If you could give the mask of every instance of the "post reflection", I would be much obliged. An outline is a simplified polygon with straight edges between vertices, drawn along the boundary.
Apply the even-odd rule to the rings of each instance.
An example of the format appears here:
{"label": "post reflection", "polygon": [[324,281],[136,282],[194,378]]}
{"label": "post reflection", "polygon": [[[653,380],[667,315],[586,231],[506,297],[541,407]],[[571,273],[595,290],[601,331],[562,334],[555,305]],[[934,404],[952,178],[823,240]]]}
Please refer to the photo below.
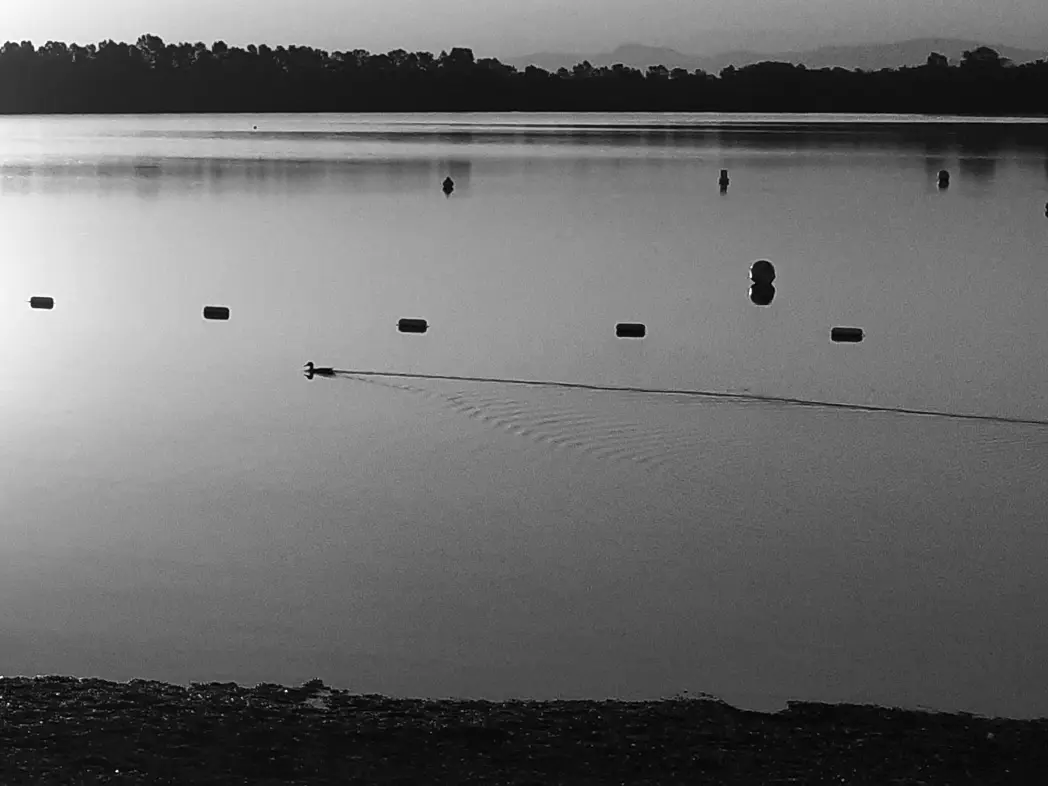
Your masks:
{"label": "post reflection", "polygon": [[987,185],[993,182],[995,178],[998,162],[997,157],[963,156],[957,160],[963,179],[982,185]]}
{"label": "post reflection", "polygon": [[962,133],[960,137],[960,146],[958,163],[963,179],[983,185],[989,184],[995,179],[997,166],[1000,159],[1000,151],[996,149],[991,140],[982,135],[968,131]]}

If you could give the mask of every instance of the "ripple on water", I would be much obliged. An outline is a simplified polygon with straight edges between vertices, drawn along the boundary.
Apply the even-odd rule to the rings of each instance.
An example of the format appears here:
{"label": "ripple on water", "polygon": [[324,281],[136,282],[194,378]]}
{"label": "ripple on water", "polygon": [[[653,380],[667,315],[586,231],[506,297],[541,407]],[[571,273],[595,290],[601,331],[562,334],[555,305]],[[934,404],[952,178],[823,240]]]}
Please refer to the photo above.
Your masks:
{"label": "ripple on water", "polygon": [[[903,419],[916,419],[922,423],[940,422],[968,445],[966,464],[974,461],[987,467],[996,464],[1000,454],[1021,449],[1028,461],[1045,469],[1047,462],[1048,428],[1018,424],[956,420],[934,416],[815,407],[770,401],[713,398],[645,392],[540,387],[509,383],[475,382],[432,379],[406,381],[384,377],[347,375],[344,379],[388,388],[415,395],[485,425],[560,454],[574,454],[587,460],[646,470],[679,478],[690,476],[698,464],[724,458],[726,442],[752,440],[762,429],[735,429],[731,424],[742,416],[762,422],[770,437],[782,428],[796,439],[798,426],[781,417],[788,412],[819,418],[843,416],[903,425]],[[719,408],[730,407],[731,418],[720,417]]]}

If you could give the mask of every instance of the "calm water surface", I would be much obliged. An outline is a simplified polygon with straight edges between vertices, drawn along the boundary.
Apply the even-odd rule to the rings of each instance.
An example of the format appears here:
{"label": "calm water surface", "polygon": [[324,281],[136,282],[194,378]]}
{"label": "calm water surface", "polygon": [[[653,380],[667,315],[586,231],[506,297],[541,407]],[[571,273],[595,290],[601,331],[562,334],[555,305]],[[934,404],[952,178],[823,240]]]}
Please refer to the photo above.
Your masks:
{"label": "calm water surface", "polygon": [[[776,708],[788,699],[873,702],[1019,716],[1048,715],[1048,571],[1048,427],[749,401],[447,381],[301,377],[305,360],[343,368],[691,389],[1048,421],[1048,128],[1037,124],[783,117],[781,116],[264,116],[0,118],[0,560],[0,673],[66,673],[115,679],[324,681],[350,690],[426,696],[643,698],[707,690],[743,707]],[[748,266],[761,257],[776,264],[776,298],[766,309],[750,304]],[[831,344],[833,325],[864,327],[863,344]],[[644,341],[615,339],[618,321],[646,322]],[[397,334],[399,317],[428,318],[426,336]],[[230,306],[230,322],[204,322],[206,304]],[[53,312],[30,310],[30,295],[54,296]],[[727,195],[715,185],[721,168],[731,170]],[[954,175],[947,191],[934,184],[941,168]],[[457,187],[447,199],[438,185],[450,173]]]}

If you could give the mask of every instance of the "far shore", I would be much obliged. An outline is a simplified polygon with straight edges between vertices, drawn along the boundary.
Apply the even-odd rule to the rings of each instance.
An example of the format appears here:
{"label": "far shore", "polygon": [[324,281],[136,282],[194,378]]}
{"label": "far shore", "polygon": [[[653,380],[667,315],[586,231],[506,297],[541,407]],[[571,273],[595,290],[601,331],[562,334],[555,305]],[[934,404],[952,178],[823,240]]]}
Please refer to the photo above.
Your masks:
{"label": "far shore", "polygon": [[330,689],[317,679],[296,688],[266,683],[249,688],[232,683],[177,685],[141,680],[119,683],[96,679],[49,676],[0,678],[0,784],[115,783],[169,784],[294,783],[719,784],[831,783],[1022,784],[1040,782],[1048,768],[1048,719],[1015,720],[855,705],[790,702],[782,712],[764,713],[741,710],[709,697],[630,702],[613,700],[492,702],[467,700],[399,699]]}

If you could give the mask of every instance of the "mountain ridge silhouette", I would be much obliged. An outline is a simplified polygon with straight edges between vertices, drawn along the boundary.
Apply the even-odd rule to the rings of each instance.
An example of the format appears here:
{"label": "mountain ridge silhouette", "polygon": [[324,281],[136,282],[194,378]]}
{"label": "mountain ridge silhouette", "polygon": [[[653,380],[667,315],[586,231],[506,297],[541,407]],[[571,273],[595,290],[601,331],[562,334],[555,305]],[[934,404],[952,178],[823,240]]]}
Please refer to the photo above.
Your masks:
{"label": "mountain ridge silhouette", "polygon": [[802,51],[767,53],[745,50],[735,50],[712,55],[687,54],[671,48],[626,42],[610,52],[590,54],[580,53],[543,52],[515,57],[499,58],[502,62],[522,69],[531,64],[551,72],[563,67],[570,69],[575,65],[587,61],[595,67],[610,66],[617,63],[641,69],[654,65],[715,73],[730,65],[737,67],[768,61],[802,64],[809,68],[841,67],[847,69],[874,70],[922,65],[932,51],[946,56],[952,64],[959,61],[964,51],[987,45],[1016,64],[1048,58],[1048,50],[1027,49],[974,40],[950,38],[913,38],[901,42],[821,47]]}

